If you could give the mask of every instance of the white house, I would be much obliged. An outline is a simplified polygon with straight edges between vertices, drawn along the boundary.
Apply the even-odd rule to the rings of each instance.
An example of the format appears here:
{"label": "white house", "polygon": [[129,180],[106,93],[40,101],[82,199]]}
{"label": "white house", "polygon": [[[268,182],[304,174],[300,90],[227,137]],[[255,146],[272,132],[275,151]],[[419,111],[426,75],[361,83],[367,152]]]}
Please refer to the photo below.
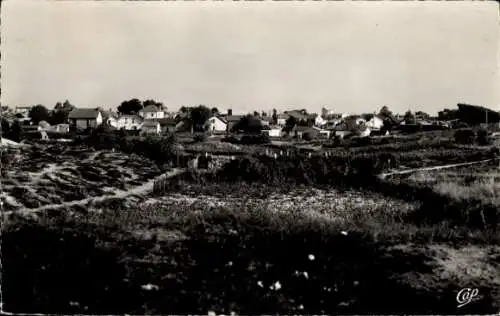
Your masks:
{"label": "white house", "polygon": [[108,112],[103,112],[103,124],[116,128],[117,128],[118,123],[117,122],[118,116],[116,113]]}
{"label": "white house", "polygon": [[277,125],[280,126],[285,126],[286,124],[286,122],[290,116],[291,115],[286,114],[282,113],[284,114],[278,114],[277,117]]}
{"label": "white house", "polygon": [[266,134],[270,137],[281,137],[282,133],[282,128],[278,126],[263,126],[263,128],[261,131],[261,132]]}
{"label": "white house", "polygon": [[122,115],[117,119],[116,124],[116,128],[120,129],[129,130],[136,130],[140,129],[141,125],[144,121],[140,116],[136,115]]}
{"label": "white house", "polygon": [[24,116],[27,116],[32,107],[30,106],[16,106],[15,111],[14,109],[14,114],[20,114]]}
{"label": "white house", "polygon": [[321,126],[325,125],[327,121],[320,116],[322,115],[317,115],[315,118],[314,122],[315,126]]}
{"label": "white house", "polygon": [[366,122],[366,126],[370,128],[372,130],[379,130],[384,126],[384,122],[382,118],[377,115],[374,115],[371,119]]}
{"label": "white house", "polygon": [[205,124],[206,127],[209,132],[216,133],[222,133],[226,132],[227,128],[227,122],[223,119],[219,117],[214,115],[209,118]]}
{"label": "white house", "polygon": [[52,126],[53,130],[54,131],[62,133],[68,133],[69,131],[69,124],[58,124],[54,126]]}
{"label": "white house", "polygon": [[159,135],[161,132],[161,127],[160,122],[159,122],[155,120],[144,120],[140,127],[140,133],[143,135]]}
{"label": "white house", "polygon": [[103,121],[102,114],[99,108],[76,108],[70,112],[68,118],[71,126],[77,129],[94,128],[102,124]]}
{"label": "white house", "polygon": [[324,119],[325,118],[329,116],[334,114],[334,111],[325,106],[325,108],[324,106],[321,111],[321,115]]}
{"label": "white house", "polygon": [[154,105],[148,105],[139,111],[138,114],[141,117],[145,119],[161,119],[165,117],[165,112]]}

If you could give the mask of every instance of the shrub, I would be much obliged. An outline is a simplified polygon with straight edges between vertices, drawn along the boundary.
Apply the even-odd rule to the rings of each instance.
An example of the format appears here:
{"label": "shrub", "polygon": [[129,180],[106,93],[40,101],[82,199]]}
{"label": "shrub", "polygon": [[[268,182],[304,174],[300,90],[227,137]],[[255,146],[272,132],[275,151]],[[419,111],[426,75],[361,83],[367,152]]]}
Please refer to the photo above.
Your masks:
{"label": "shrub", "polygon": [[256,144],[265,144],[270,142],[269,136],[265,134],[259,134],[257,135],[245,135],[241,138],[240,143],[243,144],[247,145]]}
{"label": "shrub", "polygon": [[109,149],[117,147],[117,135],[114,129],[107,126],[102,125],[92,131],[89,136],[86,140],[87,144],[88,144],[98,149]]}
{"label": "shrub", "polygon": [[222,142],[226,142],[234,144],[239,144],[240,140],[237,137],[233,136],[227,136],[229,137],[225,137],[220,141]]}
{"label": "shrub", "polygon": [[306,141],[310,141],[314,138],[312,134],[313,133],[309,133],[307,132],[302,135],[302,139]]}
{"label": "shrub", "polygon": [[478,144],[483,146],[486,145],[490,145],[491,143],[491,139],[489,134],[487,130],[483,129],[480,129],[477,133],[477,142]]}
{"label": "shrub", "polygon": [[469,129],[460,129],[462,130],[457,130],[454,135],[455,142],[459,144],[473,144],[475,139],[475,134],[473,130]]}
{"label": "shrub", "polygon": [[194,135],[194,142],[204,142],[207,138],[206,134],[202,133],[197,133],[199,134]]}

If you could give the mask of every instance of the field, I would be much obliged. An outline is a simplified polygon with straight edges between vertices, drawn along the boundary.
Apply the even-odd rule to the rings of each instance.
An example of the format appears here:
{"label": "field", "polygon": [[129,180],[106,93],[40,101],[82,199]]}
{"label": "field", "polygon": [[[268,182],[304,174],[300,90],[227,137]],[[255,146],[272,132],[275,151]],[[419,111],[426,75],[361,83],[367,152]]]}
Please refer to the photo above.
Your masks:
{"label": "field", "polygon": [[[490,148],[445,144],[419,145],[418,140],[408,140],[403,144],[388,144],[379,146],[317,147],[314,152],[324,158],[307,158],[307,154],[291,158],[238,158],[220,169],[201,174],[195,171],[174,176],[162,191],[152,191],[152,181],[166,170],[144,157],[107,150],[96,151],[80,146],[44,147],[40,145],[25,150],[2,176],[4,210],[2,252],[4,309],[10,312],[123,314],[205,314],[212,311],[218,314],[263,314],[276,313],[313,314],[390,313],[449,314],[492,313],[500,311],[500,246],[497,187],[500,173]],[[256,147],[219,145],[210,142],[183,146],[189,152],[249,152]],[[472,166],[397,174],[409,168],[487,159],[493,160]],[[456,294],[464,287],[479,288],[480,299],[457,309]],[[374,148],[397,161],[368,168],[353,157],[373,157]],[[369,172],[397,172],[381,180]],[[257,151],[263,154],[267,149],[262,145]]]}

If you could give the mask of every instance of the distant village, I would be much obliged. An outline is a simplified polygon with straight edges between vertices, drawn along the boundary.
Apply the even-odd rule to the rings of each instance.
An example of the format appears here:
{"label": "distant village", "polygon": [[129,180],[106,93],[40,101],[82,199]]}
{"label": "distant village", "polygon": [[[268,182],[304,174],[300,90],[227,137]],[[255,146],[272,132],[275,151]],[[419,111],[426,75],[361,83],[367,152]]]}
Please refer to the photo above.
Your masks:
{"label": "distant village", "polygon": [[2,107],[2,135],[8,138],[9,132],[17,129],[22,138],[27,135],[48,139],[57,134],[60,139],[64,135],[88,132],[103,126],[139,135],[160,135],[170,133],[203,133],[215,135],[223,135],[243,133],[261,133],[273,138],[291,138],[308,140],[317,139],[343,138],[351,136],[365,137],[370,136],[385,136],[395,132],[410,133],[420,131],[447,129],[480,125],[491,130],[498,130],[500,114],[484,107],[458,103],[458,109],[446,109],[439,112],[438,116],[434,117],[420,111],[414,112],[408,111],[404,114],[394,114],[386,105],[371,113],[356,114],[338,113],[324,106],[320,113],[310,113],[302,109],[292,109],[280,112],[274,110],[267,112],[263,111],[237,115],[230,109],[221,114],[218,109],[204,106],[190,107],[183,107],[178,111],[168,111],[167,107],[152,100],[143,102],[134,99],[124,102],[115,110],[105,110],[101,107],[87,108],[73,106],[67,100],[64,104],[58,103],[52,111],[40,105],[29,107]]}

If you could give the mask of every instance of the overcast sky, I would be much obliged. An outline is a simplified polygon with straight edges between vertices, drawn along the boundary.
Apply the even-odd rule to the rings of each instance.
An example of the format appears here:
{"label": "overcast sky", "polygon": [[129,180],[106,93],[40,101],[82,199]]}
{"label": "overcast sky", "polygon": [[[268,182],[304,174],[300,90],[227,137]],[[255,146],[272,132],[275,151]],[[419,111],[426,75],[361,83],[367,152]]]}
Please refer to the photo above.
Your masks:
{"label": "overcast sky", "polygon": [[325,105],[339,112],[372,112],[385,105],[397,112],[403,112],[410,108],[434,113],[446,107],[455,107],[458,102],[477,104],[500,110],[499,49],[500,38],[498,4],[494,2],[191,2],[41,1],[7,0],[2,3],[1,84],[1,101],[4,106],[43,104],[50,108],[58,101],[70,100],[73,104],[83,107],[116,107],[124,100],[132,98],[152,98],[175,110],[182,105],[204,104],[238,112],[257,110],[301,108],[318,111]]}

